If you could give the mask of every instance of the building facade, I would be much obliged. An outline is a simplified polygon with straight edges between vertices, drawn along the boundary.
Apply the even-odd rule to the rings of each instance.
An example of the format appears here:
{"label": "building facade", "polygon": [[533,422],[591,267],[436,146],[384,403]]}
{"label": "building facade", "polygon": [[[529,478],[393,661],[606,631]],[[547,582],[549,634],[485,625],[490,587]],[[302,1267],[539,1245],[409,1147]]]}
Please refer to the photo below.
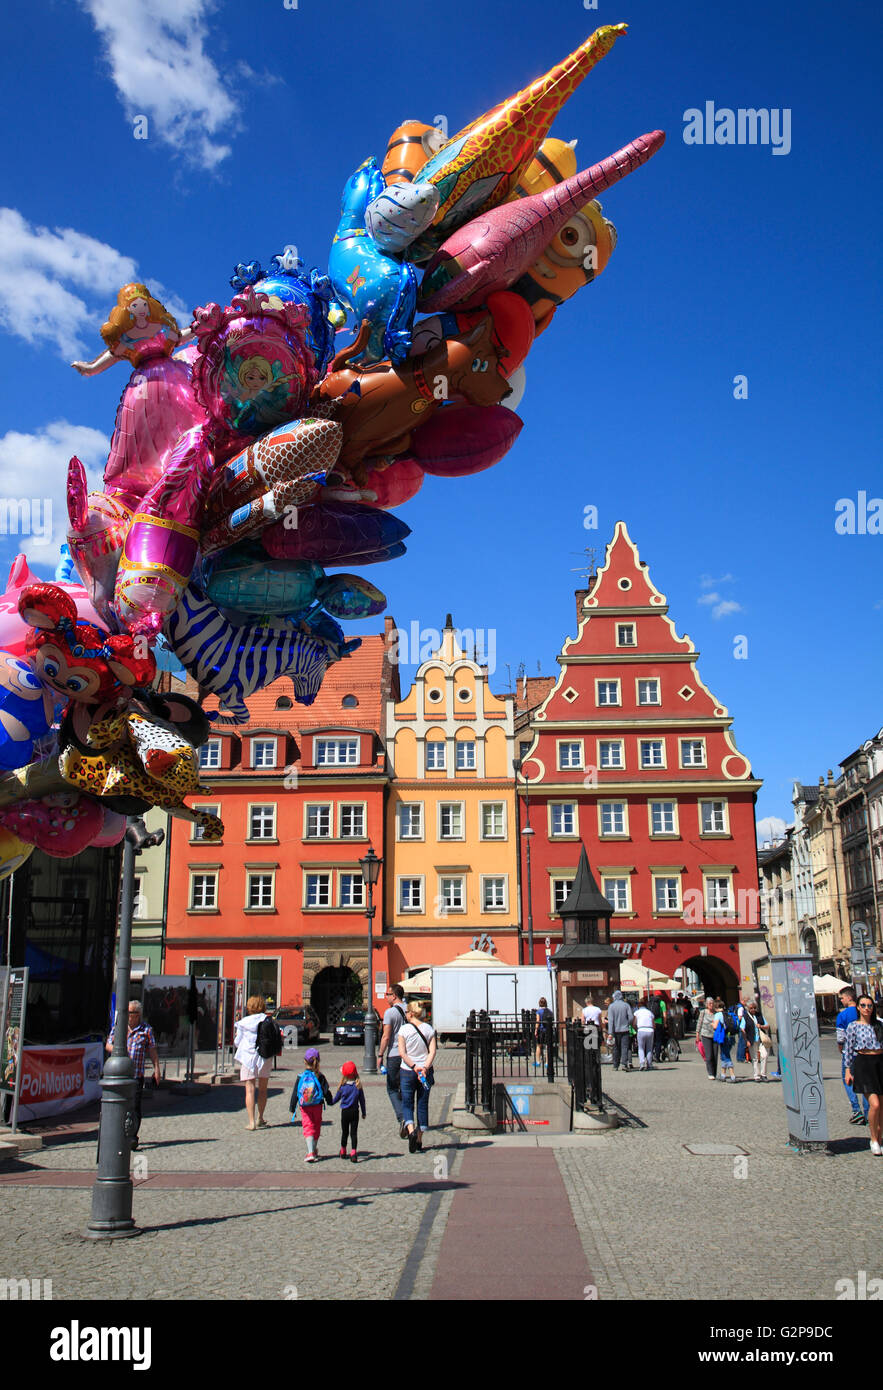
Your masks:
{"label": "building facade", "polygon": [[765,952],[760,916],[754,809],[759,783],[733,741],[729,712],[705,687],[696,668],[697,653],[689,638],[677,635],[663,595],[654,587],[623,522],[618,522],[602,568],[578,598],[579,632],[561,648],[559,680],[529,721],[535,736],[521,768],[522,823],[532,829],[530,883],[524,851],[520,874],[534,923],[533,962],[544,963],[547,936],[552,950],[561,942],[560,907],[571,888],[582,843],[601,891],[613,906],[611,940],[624,948],[642,945],[642,964],[668,977],[684,967],[698,975],[703,987],[731,997],[754,989],[750,963]]}

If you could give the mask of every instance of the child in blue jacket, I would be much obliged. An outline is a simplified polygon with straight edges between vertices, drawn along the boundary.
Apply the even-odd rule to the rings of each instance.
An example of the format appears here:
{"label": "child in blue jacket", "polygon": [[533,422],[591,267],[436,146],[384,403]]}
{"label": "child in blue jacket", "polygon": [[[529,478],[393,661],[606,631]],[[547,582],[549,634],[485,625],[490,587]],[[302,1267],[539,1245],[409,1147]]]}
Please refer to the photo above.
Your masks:
{"label": "child in blue jacket", "polygon": [[339,1154],[340,1159],[347,1157],[347,1143],[349,1138],[352,1147],[351,1160],[354,1164],[358,1161],[357,1146],[359,1110],[364,1118],[366,1114],[366,1102],[363,1088],[354,1062],[348,1061],[341,1066],[341,1083],[330,1104],[341,1104],[341,1140]]}

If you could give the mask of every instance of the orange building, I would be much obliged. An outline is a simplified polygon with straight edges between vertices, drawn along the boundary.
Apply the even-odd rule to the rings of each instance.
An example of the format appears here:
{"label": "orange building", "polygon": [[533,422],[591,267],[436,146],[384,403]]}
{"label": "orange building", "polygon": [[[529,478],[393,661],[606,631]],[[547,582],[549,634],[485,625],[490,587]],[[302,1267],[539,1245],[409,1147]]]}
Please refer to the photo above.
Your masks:
{"label": "orange building", "polygon": [[[291,679],[281,678],[249,698],[250,722],[239,726],[215,724],[209,741],[200,749],[201,777],[212,792],[191,799],[191,804],[214,810],[225,823],[225,838],[221,844],[203,843],[198,827],[178,819],[172,820],[165,961],[166,973],[197,973],[244,980],[245,994],[262,993],[283,1006],[311,1002],[324,1026],[346,1004],[360,1000],[367,989],[367,925],[359,861],[371,846],[384,858],[384,805],[389,778],[381,735],[385,701],[398,698],[398,671],[391,659],[394,622],[388,617],[384,635],[365,637],[359,650],[330,668],[315,702],[309,708],[294,702]],[[382,911],[375,918],[374,963],[381,999],[386,985],[388,935],[384,935]],[[383,870],[374,899],[383,907]],[[207,711],[217,707],[215,699],[205,700]]]}

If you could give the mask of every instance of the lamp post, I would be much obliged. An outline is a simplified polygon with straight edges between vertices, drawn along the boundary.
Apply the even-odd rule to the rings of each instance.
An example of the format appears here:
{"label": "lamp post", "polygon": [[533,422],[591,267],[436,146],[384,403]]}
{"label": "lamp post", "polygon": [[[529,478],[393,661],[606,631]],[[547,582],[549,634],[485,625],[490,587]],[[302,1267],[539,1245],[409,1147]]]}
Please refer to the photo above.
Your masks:
{"label": "lamp post", "polygon": [[367,890],[367,901],[365,912],[368,923],[368,999],[364,1019],[364,1053],[362,1069],[366,1074],[377,1074],[376,1048],[377,1044],[377,1029],[374,1005],[373,970],[373,920],[375,913],[373,901],[373,890],[378,880],[379,872],[383,862],[374,852],[373,848],[370,844],[364,859],[359,860],[363,883]]}
{"label": "lamp post", "polygon": [[[534,965],[532,896],[531,885],[531,838],[535,833],[529,822],[529,781],[524,776],[526,808],[525,813],[526,824],[520,833],[525,838],[526,860],[526,874],[528,921],[528,965]],[[523,759],[514,759],[513,763],[516,779],[516,804],[517,802],[517,778],[523,767]]]}
{"label": "lamp post", "polygon": [[126,1114],[131,1107],[135,1091],[134,1066],[127,1049],[128,1009],[129,1004],[135,856],[143,849],[161,844],[165,838],[163,830],[148,832],[141,817],[129,817],[124,839],[120,901],[120,918],[116,989],[116,1013],[112,1052],[105,1064],[101,1085],[102,1091],[99,1134],[99,1167],[92,1191],[92,1211],[85,1235],[93,1239],[115,1239],[140,1234],[132,1218],[133,1183],[130,1174],[130,1140],[125,1131]]}

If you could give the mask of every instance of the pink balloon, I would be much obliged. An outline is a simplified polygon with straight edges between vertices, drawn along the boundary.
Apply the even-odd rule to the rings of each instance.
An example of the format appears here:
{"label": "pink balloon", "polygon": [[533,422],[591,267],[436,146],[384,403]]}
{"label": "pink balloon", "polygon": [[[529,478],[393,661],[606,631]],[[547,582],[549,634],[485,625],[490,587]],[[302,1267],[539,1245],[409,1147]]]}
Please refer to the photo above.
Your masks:
{"label": "pink balloon", "polygon": [[[18,604],[21,591],[29,585],[44,582],[30,571],[26,557],[18,553],[12,564],[5,594],[0,597],[0,648],[18,657],[25,653],[25,639],[32,629],[19,615]],[[106,623],[93,606],[85,589],[80,585],[61,583],[56,585],[70,595],[76,606],[79,619],[94,624],[101,629],[106,628]]]}
{"label": "pink balloon", "polygon": [[31,844],[53,857],[64,858],[72,857],[95,842],[94,837],[101,832],[104,822],[104,809],[93,798],[72,792],[33,800],[26,800],[0,810],[0,823],[26,843]]}
{"label": "pink balloon", "polygon": [[420,489],[424,481],[425,469],[414,459],[407,456],[397,460],[385,468],[371,468],[367,470],[363,488],[377,493],[377,502],[370,504],[384,509],[399,506],[411,499]]}
{"label": "pink balloon", "polygon": [[412,452],[425,472],[436,475],[461,476],[485,470],[500,461],[511,447],[521,430],[523,422],[514,412],[501,405],[482,407],[470,405],[451,405],[445,407],[414,432],[411,445]]}
{"label": "pink balloon", "polygon": [[101,829],[91,842],[92,847],[102,848],[115,845],[121,841],[125,833],[126,827],[126,817],[121,814],[106,807],[102,807],[104,818],[103,825]]}

